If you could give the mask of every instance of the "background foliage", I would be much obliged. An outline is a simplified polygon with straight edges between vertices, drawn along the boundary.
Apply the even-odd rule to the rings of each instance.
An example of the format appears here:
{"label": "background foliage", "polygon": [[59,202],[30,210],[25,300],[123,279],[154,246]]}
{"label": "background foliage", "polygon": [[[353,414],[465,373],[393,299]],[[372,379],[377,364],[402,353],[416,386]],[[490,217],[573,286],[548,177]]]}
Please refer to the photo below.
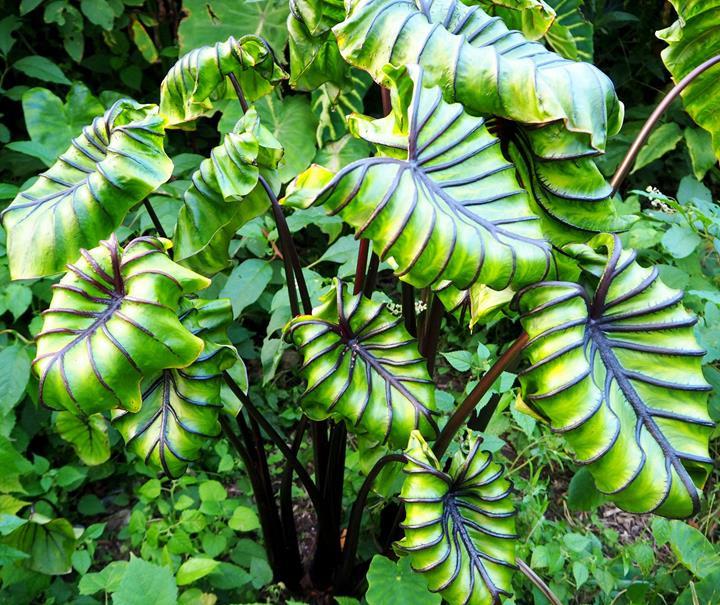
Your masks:
{"label": "background foliage", "polygon": [[[225,442],[207,441],[198,465],[177,481],[161,481],[138,457],[115,448],[111,457],[99,466],[86,467],[50,426],[59,419],[37,405],[37,383],[29,371],[41,320],[34,315],[49,304],[51,280],[9,283],[4,234],[0,234],[0,557],[0,602],[21,603],[137,603],[138,595],[153,594],[157,604],[284,602],[283,586],[271,585],[272,575],[258,538],[259,521],[251,502],[249,481]],[[52,163],[82,128],[127,93],[140,102],[156,102],[160,81],[181,53],[252,30],[266,37],[279,57],[286,56],[288,3],[283,1],[207,0],[26,0],[0,3],[0,201],[3,207],[32,176]],[[718,470],[713,471],[702,510],[693,524],[628,515],[603,502],[585,471],[576,472],[562,439],[517,410],[507,373],[492,394],[510,414],[498,415],[485,432],[485,447],[497,453],[522,496],[516,532],[528,538],[521,554],[566,603],[718,603],[720,582]],[[652,135],[627,183],[623,210],[640,217],[622,241],[640,251],[639,261],[656,264],[666,285],[688,290],[684,303],[701,317],[695,332],[707,353],[703,360],[705,377],[715,387],[710,414],[720,421],[720,208],[717,204],[720,173],[712,155],[710,136],[693,124],[678,102]],[[594,62],[611,77],[629,111],[622,132],[611,140],[598,165],[610,177],[635,134],[671,80],[659,57],[665,44],[653,35],[676,20],[671,4],[660,0],[585,0],[583,20],[572,11],[578,0],[552,0],[561,18],[543,35],[548,45]],[[235,266],[213,278],[212,293],[232,298],[234,317],[243,321],[229,333],[277,424],[290,426],[300,411],[277,403],[298,398],[299,388],[288,388],[291,363],[279,332],[289,318],[272,222],[262,216],[247,223],[233,244]],[[350,93],[339,98],[330,85],[316,87],[311,95],[266,96],[257,103],[258,113],[287,151],[279,166],[279,178],[286,183],[314,161],[334,170],[368,153],[366,142],[348,137],[340,115],[365,107],[367,113],[381,114],[379,93],[354,74]],[[334,272],[345,278],[354,272],[356,244],[339,219],[310,208],[287,219],[300,245],[313,300]],[[497,317],[468,338],[459,324],[449,319],[444,331],[436,406],[446,414],[463,395],[461,385],[490,366],[508,327]],[[173,130],[166,148],[175,165],[174,177],[150,198],[167,232],[171,232],[189,176],[218,143],[215,124],[225,133],[239,117],[232,102],[220,114],[191,133]],[[373,604],[407,601],[438,603],[406,565],[376,556],[369,569],[366,602]],[[140,210],[128,216],[119,232],[126,237],[150,229],[149,218]],[[544,597],[519,580],[514,603],[545,603]],[[300,510],[302,542],[309,544],[315,529],[311,514]],[[366,468],[367,461],[354,449],[346,462],[351,469]],[[502,15],[502,2],[479,2]],[[47,548],[33,547],[38,535],[46,537]],[[282,472],[281,459],[272,460],[275,477]],[[350,501],[359,485],[349,485],[345,496]],[[111,430],[109,447],[122,438]],[[373,510],[381,509],[381,496],[375,495]],[[716,459],[720,440],[710,442]],[[398,478],[386,472],[387,486]]]}

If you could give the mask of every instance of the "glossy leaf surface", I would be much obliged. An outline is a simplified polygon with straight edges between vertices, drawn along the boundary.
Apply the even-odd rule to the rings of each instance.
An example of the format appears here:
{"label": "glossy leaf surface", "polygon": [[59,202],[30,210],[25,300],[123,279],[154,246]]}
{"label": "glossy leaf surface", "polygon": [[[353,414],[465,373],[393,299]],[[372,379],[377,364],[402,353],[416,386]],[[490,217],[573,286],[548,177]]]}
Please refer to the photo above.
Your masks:
{"label": "glossy leaf surface", "polygon": [[[670,0],[680,18],[669,27],[656,33],[669,45],[662,53],[662,59],[676,84],[696,67],[715,56],[720,55],[720,34],[717,23],[720,19],[720,7],[714,0]],[[715,156],[720,159],[720,100],[718,80],[720,76],[720,65],[715,65],[694,80],[681,94],[685,108],[696,123],[712,134]]]}
{"label": "glossy leaf surface", "polygon": [[[588,238],[585,232],[615,231],[627,228],[625,221],[619,221],[609,195],[611,190],[590,157],[604,151],[607,137],[617,132],[622,124],[623,109],[608,78],[590,64],[567,60],[507,28],[499,18],[489,16],[480,8],[449,0],[435,0],[408,2],[401,0],[358,0],[351,5],[347,19],[334,28],[343,56],[351,63],[366,70],[378,81],[382,81],[385,62],[396,64],[418,63],[427,70],[425,85],[440,85],[447,100],[461,102],[470,113],[496,116],[518,124],[499,123],[497,129],[502,139],[512,141],[528,155],[515,154],[511,159],[528,173],[520,181],[534,196],[539,206],[548,216],[548,232],[558,244]],[[581,232],[565,233],[568,224]]]}
{"label": "glossy leaf surface", "polygon": [[467,457],[457,454],[448,473],[442,472],[442,467],[422,438],[413,432],[406,453],[408,460],[404,469],[406,476],[400,495],[405,507],[405,519],[402,525],[405,536],[396,546],[410,556],[413,569],[426,575],[430,589],[441,594],[449,604],[498,605],[502,596],[510,596],[512,575],[515,567],[515,513],[511,496],[511,483],[503,477],[503,468],[493,461],[489,453],[480,450],[480,439],[474,442]]}
{"label": "glossy leaf surface", "polygon": [[631,512],[653,512],[672,517],[688,517],[699,509],[701,489],[714,463],[708,456],[708,440],[714,426],[707,411],[707,385],[701,370],[702,351],[698,345],[692,329],[696,319],[681,305],[682,293],[665,286],[659,279],[657,269],[645,269],[635,262],[635,252],[623,250],[618,238],[600,234],[590,244],[598,251],[607,250],[607,260],[593,297],[578,283],[548,282],[532,285],[518,294],[522,323],[530,338],[524,355],[531,364],[520,373],[524,402],[551,423],[552,429],[565,435],[580,462],[587,464],[599,490],[609,495],[618,506]]}
{"label": "glossy leaf surface", "polygon": [[546,124],[562,120],[568,131],[576,133],[587,149],[603,150],[608,135],[618,131],[622,121],[623,110],[609,79],[590,64],[566,60],[537,43],[529,41],[518,32],[509,30],[500,19],[491,17],[478,7],[448,0],[409,1],[399,0],[355,0],[350,5],[347,19],[334,28],[341,52],[350,63],[366,70],[378,81],[383,79],[383,68],[387,62],[396,65],[417,63],[426,68],[433,79],[427,83],[441,85],[447,98],[461,102],[470,112],[495,115],[525,124]]}
{"label": "glossy leaf surface", "polygon": [[160,112],[167,120],[170,126],[181,126],[214,111],[213,102],[235,94],[228,76],[234,74],[250,102],[270,92],[275,85],[285,77],[285,73],[275,62],[272,51],[262,39],[253,35],[246,35],[237,40],[231,36],[225,41],[195,49],[183,56],[171,69],[161,84]]}
{"label": "glossy leaf surface", "polygon": [[226,267],[229,261],[228,246],[237,229],[249,220],[262,213],[268,208],[269,203],[266,193],[258,181],[261,169],[269,171],[275,168],[282,154],[280,145],[270,132],[261,125],[256,112],[252,108],[238,123],[234,132],[226,134],[222,144],[212,150],[210,157],[202,162],[199,169],[191,176],[192,183],[184,195],[184,204],[179,213],[174,239],[176,254],[175,258],[197,271],[210,275]]}
{"label": "glossy leaf surface", "polygon": [[87,415],[115,408],[138,410],[141,403],[140,382],[143,377],[164,368],[188,366],[201,353],[203,343],[179,323],[176,313],[181,295],[209,286],[209,281],[173,262],[167,255],[163,241],[147,237],[136,238],[123,249],[114,237],[89,251],[83,250],[78,261],[70,266],[67,275],[55,286],[50,308],[45,311],[42,331],[37,336],[37,356],[32,365],[39,378],[39,397],[41,403],[51,408]]}
{"label": "glossy leaf surface", "polygon": [[393,85],[393,113],[385,119],[375,120],[355,116],[350,127],[364,139],[375,144],[382,155],[357,161],[345,167],[320,190],[314,200],[356,228],[356,236],[371,239],[377,247],[381,258],[391,257],[397,266],[396,275],[417,287],[424,287],[446,279],[462,289],[476,282],[498,289],[542,279],[550,269],[550,249],[540,230],[538,217],[531,211],[527,194],[517,182],[513,167],[502,155],[498,139],[489,133],[482,118],[469,116],[460,105],[445,103],[439,87],[423,88],[423,69],[412,67],[405,70],[389,71],[388,83]]}
{"label": "glossy leaf surface", "polygon": [[435,407],[434,386],[428,374],[425,360],[419,355],[416,342],[404,327],[402,318],[395,317],[382,305],[348,292],[343,282],[338,282],[336,288],[324,296],[322,305],[314,310],[312,315],[301,315],[290,321],[286,329],[304,357],[302,371],[308,382],[303,401],[303,409],[311,419],[320,420],[329,417],[346,420],[350,427],[375,439],[402,447],[412,430],[416,429],[429,438],[434,437],[437,429],[433,418]]}
{"label": "glossy leaf surface", "polygon": [[63,271],[66,263],[74,261],[82,247],[94,247],[98,241],[110,235],[121,223],[129,209],[169,178],[172,171],[172,163],[163,150],[163,121],[154,105],[141,105],[129,100],[117,101],[103,116],[95,119],[72,144],[50,169],[40,175],[35,183],[17,196],[3,214],[3,221],[8,234],[8,253],[12,278],[17,279],[45,276]]}
{"label": "glossy leaf surface", "polygon": [[143,384],[143,400],[141,409],[135,413],[124,411],[116,414],[112,422],[123,436],[129,448],[154,467],[163,470],[171,479],[180,476],[190,462],[198,458],[201,446],[208,440],[221,434],[218,416],[223,407],[221,392],[223,383],[222,372],[232,366],[238,357],[225,332],[233,318],[229,299],[208,300],[197,299],[184,302],[179,315],[184,327],[204,342],[203,351],[193,363],[185,368],[164,370],[146,379]]}

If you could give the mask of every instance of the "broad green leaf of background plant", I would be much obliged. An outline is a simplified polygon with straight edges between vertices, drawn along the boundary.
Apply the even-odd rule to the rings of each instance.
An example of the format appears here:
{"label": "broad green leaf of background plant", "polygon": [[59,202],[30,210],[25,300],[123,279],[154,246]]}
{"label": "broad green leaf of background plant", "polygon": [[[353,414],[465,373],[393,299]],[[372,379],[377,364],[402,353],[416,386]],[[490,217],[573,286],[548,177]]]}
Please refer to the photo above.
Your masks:
{"label": "broad green leaf of background plant", "polygon": [[467,320],[470,330],[480,321],[490,316],[494,312],[507,305],[514,297],[515,291],[510,288],[502,290],[494,290],[483,284],[476,283],[466,290],[456,288],[449,282],[444,282],[434,291],[448,312],[454,315],[460,321]]}
{"label": "broad green leaf of background plant", "polygon": [[282,154],[282,147],[268,130],[262,126],[255,110],[251,108],[236,125],[235,131],[225,135],[222,145],[213,149],[210,158],[203,160],[199,169],[191,176],[192,183],[184,195],[184,204],[179,214],[174,238],[175,258],[197,271],[210,275],[226,267],[229,261],[228,246],[237,229],[251,219],[263,213],[268,207],[269,201],[259,178],[261,170],[265,173],[266,178],[271,176]]}
{"label": "broad green leaf of background plant", "polygon": [[117,412],[112,422],[122,435],[128,447],[152,466],[163,471],[171,478],[177,478],[184,472],[189,462],[198,459],[201,446],[221,433],[218,416],[223,407],[221,399],[222,372],[230,367],[239,359],[225,332],[233,317],[229,299],[206,300],[185,300],[179,312],[183,327],[205,343],[200,356],[188,367],[177,369],[166,369],[147,378],[143,383],[141,409],[135,413],[124,411]]}
{"label": "broad green leaf of background plant", "polygon": [[161,85],[160,113],[166,118],[168,126],[182,126],[202,116],[210,115],[217,109],[214,105],[218,100],[234,96],[235,92],[229,79],[231,74],[236,77],[248,102],[252,102],[271,91],[286,75],[276,63],[272,51],[262,39],[248,34],[236,40],[232,36],[225,41],[195,49],[183,56],[170,70]]}
{"label": "broad green leaf of background plant", "polygon": [[394,561],[381,555],[376,555],[371,561],[367,574],[368,588],[364,597],[368,605],[387,605],[391,603],[411,603],[415,605],[439,605],[442,597],[428,591],[427,584],[424,577],[412,571],[408,557]]}
{"label": "broad green leaf of background plant", "polygon": [[24,565],[33,570],[48,575],[58,575],[65,574],[71,571],[71,557],[75,549],[76,537],[72,526],[69,521],[63,518],[51,519],[39,514],[33,514],[29,519],[8,535],[0,539],[0,543],[4,544],[27,554],[28,558],[23,561]]}
{"label": "broad green leaf of background plant", "polygon": [[260,2],[252,0],[183,0],[182,6],[184,15],[178,30],[178,39],[181,55],[200,47],[224,40],[241,32],[251,32],[267,40],[277,56],[282,56],[288,35],[286,24],[289,8],[287,0],[269,0]]}
{"label": "broad green leaf of background plant", "polygon": [[[676,84],[696,67],[720,53],[720,31],[717,24],[720,19],[720,6],[713,0],[670,0],[679,16],[678,20],[669,27],[657,32],[657,36],[669,45],[661,54],[663,61]],[[681,94],[685,108],[695,122],[704,129],[711,133],[716,157],[720,159],[720,88],[718,84],[720,75],[720,65],[715,65],[694,80]]]}
{"label": "broad green leaf of background plant", "polygon": [[367,71],[377,81],[383,81],[385,61],[398,65],[418,63],[426,69],[424,86],[439,85],[448,101],[459,101],[471,114],[490,114],[519,123],[497,128],[499,138],[511,141],[510,156],[522,171],[521,180],[547,218],[542,226],[557,245],[573,240],[582,241],[590,237],[586,232],[617,231],[628,227],[627,220],[619,220],[609,195],[612,191],[590,156],[603,152],[608,137],[618,131],[622,123],[623,109],[608,78],[591,64],[567,60],[549,51],[540,43],[528,41],[520,32],[510,30],[496,17],[490,17],[482,9],[447,0],[407,2],[400,0],[357,0],[350,6],[348,18],[334,28],[342,54],[350,63]]}
{"label": "broad green leaf of background plant", "polygon": [[22,98],[23,114],[30,141],[11,141],[7,148],[39,158],[46,166],[51,166],[62,152],[66,150],[72,138],[80,134],[84,126],[91,122],[97,116],[104,113],[105,109],[98,99],[92,95],[89,89],[83,83],[74,83],[67,95],[65,102],[45,88],[32,88],[24,92]]}
{"label": "broad green leaf of background plant", "polygon": [[145,605],[148,601],[148,595],[152,595],[152,605],[177,605],[177,588],[176,581],[171,570],[166,567],[154,564],[136,557],[131,554],[129,562],[126,567],[121,581],[117,589],[113,594],[112,605]]}
{"label": "broad green leaf of background plant", "polygon": [[448,603],[472,603],[476,605],[496,605],[502,596],[510,596],[512,575],[515,568],[515,512],[511,496],[511,483],[503,477],[503,468],[493,461],[490,454],[480,450],[481,439],[474,441],[466,458],[460,453],[454,457],[449,473],[445,473],[429,447],[418,433],[414,431],[405,452],[408,459],[404,469],[406,476],[400,496],[405,508],[405,519],[401,525],[405,535],[395,548],[409,555],[413,569],[426,576],[430,590],[439,592]]}
{"label": "broad green leaf of background plant", "polygon": [[179,323],[176,312],[182,295],[209,286],[209,280],[171,261],[162,240],[146,237],[136,238],[122,249],[114,236],[90,251],[83,250],[77,263],[68,266],[69,271],[55,288],[50,308],[46,312],[42,330],[37,336],[37,356],[32,365],[39,378],[39,399],[46,407],[86,415],[116,408],[137,411],[141,405],[140,381],[145,376],[166,368],[182,368],[193,362],[202,351],[203,342]]}
{"label": "broad green leaf of background plant", "polygon": [[98,465],[107,461],[110,456],[110,447],[106,420],[102,414],[96,413],[88,416],[75,414],[65,411],[60,411],[54,419],[54,426],[60,436],[72,445],[79,458],[87,465]]}
{"label": "broad green leaf of background plant", "polygon": [[345,285],[338,281],[335,288],[321,298],[321,306],[313,310],[313,315],[301,315],[290,321],[286,329],[305,359],[301,369],[308,382],[302,402],[304,411],[311,419],[320,420],[330,417],[345,420],[353,431],[366,434],[379,441],[402,447],[412,430],[417,429],[429,439],[436,435],[434,387],[427,370],[426,361],[418,354],[417,344],[404,327],[402,318],[395,317],[382,305],[346,291]]}
{"label": "broad green leaf of background plant", "polygon": [[41,174],[32,186],[18,195],[2,215],[7,234],[7,248],[12,279],[31,278],[54,274],[64,270],[66,263],[74,261],[83,247],[94,247],[102,238],[107,237],[119,226],[129,210],[170,177],[173,165],[163,149],[163,121],[154,105],[142,105],[130,100],[117,101],[103,116],[93,121],[49,170]]}
{"label": "broad green leaf of background plant", "polygon": [[468,115],[459,104],[449,104],[443,101],[440,87],[423,88],[423,71],[415,66],[404,70],[389,70],[388,84],[392,86],[393,113],[385,118],[376,120],[354,115],[349,123],[355,134],[376,145],[382,155],[357,161],[345,167],[317,193],[314,201],[356,228],[356,237],[372,239],[382,260],[391,256],[397,267],[396,273],[402,280],[422,288],[446,279],[462,289],[478,282],[497,289],[541,280],[550,269],[550,249],[540,230],[539,219],[531,210],[527,194],[517,182],[512,165],[503,158],[498,139],[488,132],[483,119]]}
{"label": "broad green leaf of background plant", "polygon": [[708,454],[708,440],[714,426],[707,412],[707,385],[700,367],[704,351],[699,348],[693,330],[696,319],[681,306],[682,293],[666,286],[659,280],[657,268],[647,269],[635,263],[635,252],[623,250],[617,237],[601,234],[589,243],[593,250],[607,250],[607,260],[593,297],[578,283],[546,282],[530,286],[518,294],[522,324],[530,338],[524,354],[530,365],[520,372],[524,403],[550,422],[553,430],[565,435],[579,461],[587,464],[598,488],[621,508],[630,512],[652,512],[671,517],[686,517],[699,511],[701,489],[714,463]]}

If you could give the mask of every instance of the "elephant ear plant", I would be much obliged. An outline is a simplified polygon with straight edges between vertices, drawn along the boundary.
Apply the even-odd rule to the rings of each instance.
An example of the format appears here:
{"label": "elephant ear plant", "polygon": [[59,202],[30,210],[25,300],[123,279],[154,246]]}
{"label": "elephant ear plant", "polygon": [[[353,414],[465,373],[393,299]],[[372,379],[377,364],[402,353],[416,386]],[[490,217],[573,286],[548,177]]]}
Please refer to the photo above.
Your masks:
{"label": "elephant ear plant", "polygon": [[[681,518],[697,514],[713,460],[707,454],[711,423],[693,316],[681,306],[682,293],[663,285],[656,268],[644,266],[616,235],[633,222],[616,211],[615,195],[643,140],[671,99],[717,61],[700,55],[695,63],[673,45],[664,56],[675,76],[684,77],[646,126],[611,184],[605,181],[593,160],[622,125],[623,109],[608,78],[590,64],[568,59],[512,30],[480,5],[446,0],[366,0],[311,2],[292,0],[288,28],[290,40],[289,74],[264,40],[239,30],[236,37],[182,56],[163,81],[158,106],[121,100],[87,126],[52,167],[15,198],[3,214],[13,279],[32,279],[64,273],[43,316],[34,364],[40,403],[52,410],[56,428],[87,464],[100,464],[110,456],[108,429],[117,430],[130,450],[171,481],[188,470],[210,440],[226,437],[242,460],[252,486],[273,577],[297,595],[362,593],[366,563],[357,556],[364,509],[380,473],[390,464],[405,472],[399,492],[387,494],[384,553],[404,557],[449,604],[495,604],[512,594],[513,575],[518,568],[553,602],[559,601],[516,553],[515,494],[505,472],[466,423],[503,370],[518,368],[520,407],[565,437],[579,464],[586,465],[598,489],[623,510]],[[227,332],[234,325],[233,301],[216,297],[218,280],[232,263],[243,225],[267,212],[274,218],[291,316],[283,336],[299,352],[296,378],[306,387],[302,399],[280,402],[303,410],[292,439],[270,421],[262,390],[250,387],[244,365]],[[352,107],[358,110],[331,126],[358,139],[352,159],[313,165],[287,183],[282,146],[253,102],[308,92],[321,107]],[[452,411],[438,404],[434,376],[442,320],[453,315],[467,331],[495,312],[514,322],[515,339],[498,344],[498,360]],[[169,129],[191,130],[219,109],[237,101],[240,116],[192,176],[179,209],[174,235],[166,233],[147,197],[171,177],[174,165],[164,149]],[[357,270],[352,284],[327,274],[322,286],[310,285],[286,218],[322,211],[340,218],[357,239]],[[292,498],[296,475],[317,519],[317,537],[308,561],[300,556]],[[345,457],[349,446],[371,461],[354,503],[344,509]],[[156,232],[128,239],[127,213],[139,205],[148,213]],[[268,456],[275,447],[288,462],[279,485],[269,475]],[[366,95],[369,108],[382,99],[385,116],[362,115],[362,96],[370,77],[377,85]],[[482,432],[498,403],[491,398],[474,430]],[[307,436],[313,452],[312,466],[301,463],[299,451]],[[663,34],[672,44],[683,37],[679,26]],[[691,95],[692,113],[706,114]]]}

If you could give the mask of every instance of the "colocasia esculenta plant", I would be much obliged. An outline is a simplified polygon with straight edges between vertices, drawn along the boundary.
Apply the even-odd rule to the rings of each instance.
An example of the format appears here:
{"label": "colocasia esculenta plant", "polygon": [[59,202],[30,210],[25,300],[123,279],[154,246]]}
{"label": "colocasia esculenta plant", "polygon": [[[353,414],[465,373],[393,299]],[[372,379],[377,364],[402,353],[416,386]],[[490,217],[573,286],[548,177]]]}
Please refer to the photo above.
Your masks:
{"label": "colocasia esculenta plant", "polygon": [[[696,514],[713,461],[709,456],[708,383],[703,379],[693,317],[681,304],[682,293],[668,287],[617,237],[632,221],[617,211],[617,190],[662,109],[682,91],[690,115],[715,135],[718,125],[707,90],[713,59],[695,41],[703,25],[692,18],[698,3],[672,2],[684,18],[662,34],[669,45],[663,58],[678,84],[644,129],[610,185],[593,161],[622,126],[623,108],[609,79],[592,65],[510,29],[489,1],[467,0],[291,0],[289,59],[277,57],[268,42],[237,27],[237,38],[194,50],[180,59],[162,82],[158,106],[122,99],[87,126],[54,165],[17,196],[3,214],[12,278],[33,279],[62,273],[43,319],[34,363],[39,403],[51,409],[56,428],[87,464],[99,464],[109,457],[108,426],[120,432],[128,449],[170,480],[184,473],[211,439],[228,438],[251,480],[273,576],[295,594],[360,594],[367,562],[358,556],[361,522],[369,493],[385,467],[404,470],[400,493],[386,494],[385,552],[405,558],[449,604],[495,604],[511,594],[513,575],[518,568],[554,602],[558,602],[540,578],[515,555],[517,494],[479,438],[499,400],[492,397],[470,430],[465,424],[503,371],[510,368],[520,376],[517,407],[565,437],[579,464],[586,465],[599,491],[624,511],[683,518]],[[280,407],[302,406],[303,415],[291,438],[269,420],[262,389],[249,389],[244,365],[227,333],[233,322],[244,322],[214,284],[233,261],[242,226],[267,212],[274,220],[291,316],[284,330],[285,343],[294,347],[305,390],[302,401],[280,401]],[[339,152],[331,170],[318,164],[288,177],[283,149],[252,104],[266,95],[291,96],[317,92],[335,115],[328,126],[364,142]],[[498,316],[513,324],[517,339],[497,343],[498,359],[455,410],[440,412],[433,377],[442,321],[458,321],[468,329]],[[172,177],[173,163],[163,148],[170,129],[192,130],[236,97],[240,118],[193,174],[172,234],[167,233],[147,197]],[[358,251],[354,282],[329,278],[311,287],[286,220],[313,207],[337,216],[355,233]],[[292,502],[295,476],[314,510],[318,532],[309,561],[300,556]],[[371,460],[354,504],[343,507],[346,447]],[[127,241],[123,224],[129,211],[143,204],[156,230]],[[275,449],[288,461],[280,486],[269,480],[267,457]],[[297,453],[306,437],[313,447],[312,463],[304,466]],[[363,100],[376,116],[363,115]]]}

